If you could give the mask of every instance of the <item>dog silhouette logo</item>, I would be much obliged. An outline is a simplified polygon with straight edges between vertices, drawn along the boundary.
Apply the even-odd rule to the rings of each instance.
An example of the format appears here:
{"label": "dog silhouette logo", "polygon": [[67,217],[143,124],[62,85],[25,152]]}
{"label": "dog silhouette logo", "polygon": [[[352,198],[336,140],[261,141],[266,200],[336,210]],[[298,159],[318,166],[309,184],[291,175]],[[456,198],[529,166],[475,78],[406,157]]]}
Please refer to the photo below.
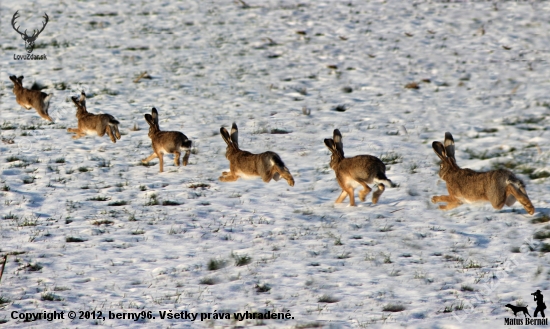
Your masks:
{"label": "dog silhouette logo", "polygon": [[38,37],[42,32],[46,26],[49,20],[48,16],[45,12],[43,17],[45,20],[41,29],[40,30],[34,29],[32,35],[27,35],[27,28],[23,33],[19,29],[20,25],[16,27],[16,20],[20,17],[18,11],[13,15],[11,23],[13,28],[16,32],[20,34],[21,38],[25,41],[25,48],[29,54],[33,52],[35,42]]}
{"label": "dog silhouette logo", "polygon": [[[535,291],[537,292],[531,293],[536,303],[536,307],[532,318],[528,309],[528,305],[513,305],[509,304],[503,305],[509,309],[514,313],[514,318],[505,318],[505,325],[548,325],[548,319],[546,319],[544,311],[546,308],[544,301],[544,297],[540,290]],[[518,313],[523,313],[524,318],[516,318]],[[542,318],[543,319],[537,319],[539,312]]]}

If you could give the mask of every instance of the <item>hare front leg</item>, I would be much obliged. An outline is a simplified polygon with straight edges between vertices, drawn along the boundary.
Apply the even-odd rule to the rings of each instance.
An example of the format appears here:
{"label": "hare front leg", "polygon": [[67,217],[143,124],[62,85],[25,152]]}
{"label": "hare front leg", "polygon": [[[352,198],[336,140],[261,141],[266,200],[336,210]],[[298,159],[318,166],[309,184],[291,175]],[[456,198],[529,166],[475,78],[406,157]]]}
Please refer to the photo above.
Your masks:
{"label": "hare front leg", "polygon": [[180,166],[180,159],[181,153],[177,151],[174,151],[174,162],[175,166]]}
{"label": "hare front leg", "polygon": [[79,130],[81,129],[75,128],[68,128],[67,130],[68,132],[76,134],[76,135],[73,136],[72,139],[77,139],[86,135]]}
{"label": "hare front leg", "polygon": [[238,176],[231,172],[222,172],[222,176],[219,177],[219,180],[223,182],[230,182],[238,180],[239,176]]}
{"label": "hare front leg", "polygon": [[447,203],[447,205],[441,205],[440,204],[439,209],[444,210],[450,210],[455,208],[462,204],[459,200],[452,196],[448,195],[443,195],[441,196],[435,196],[431,198],[432,203],[436,203],[443,202]]}
{"label": "hare front leg", "polygon": [[344,200],[348,195],[348,194],[343,188],[342,191],[338,198],[336,199],[335,203],[342,203]]}
{"label": "hare front leg", "polygon": [[350,206],[355,206],[354,190],[353,187],[348,186],[344,184],[340,184],[340,186],[342,189],[343,190],[339,197],[337,199],[335,203],[340,203],[344,200],[346,196],[349,196],[350,202]]}
{"label": "hare front leg", "polygon": [[[146,158],[141,161],[143,164],[147,164],[152,160],[158,156],[156,152],[155,152],[150,155],[150,156]],[[160,172],[162,172],[162,159],[160,156],[159,160],[160,166]]]}
{"label": "hare front leg", "polygon": [[235,169],[230,162],[230,171],[228,172],[222,172],[222,176],[219,177],[219,180],[223,182],[230,182],[238,180],[239,176],[238,177],[235,173]]}

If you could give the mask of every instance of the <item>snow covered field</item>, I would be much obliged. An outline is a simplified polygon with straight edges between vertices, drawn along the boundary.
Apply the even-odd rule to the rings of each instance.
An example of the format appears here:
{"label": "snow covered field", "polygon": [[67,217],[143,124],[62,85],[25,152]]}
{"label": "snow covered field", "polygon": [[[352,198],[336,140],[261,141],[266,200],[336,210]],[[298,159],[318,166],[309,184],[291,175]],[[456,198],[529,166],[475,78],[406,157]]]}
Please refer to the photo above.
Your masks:
{"label": "snow covered field", "polygon": [[[93,325],[112,327],[198,328],[202,327],[331,328],[398,327],[447,328],[501,326],[513,313],[503,305],[523,303],[534,309],[531,293],[538,289],[550,296],[548,184],[550,152],[547,129],[550,111],[549,19],[550,2],[454,3],[395,1],[171,1],[144,1],[3,1],[0,5],[0,226],[0,256],[8,255],[0,287],[0,326],[13,328],[86,327]],[[429,201],[433,195],[447,194],[445,184],[437,177],[438,159],[431,148],[432,140],[442,141],[446,130],[454,133],[458,165],[478,170],[508,167],[524,180],[537,213],[530,217],[519,204],[496,211],[489,204],[465,205],[444,213]],[[357,207],[333,203],[341,191],[329,166],[330,153],[323,143],[337,127],[342,132],[346,155],[373,154],[387,162],[387,176],[399,186],[387,189],[376,206],[371,204],[371,195]],[[241,148],[257,153],[272,149],[279,154],[295,178],[295,187],[289,187],[284,180],[264,184],[260,179],[223,183],[217,179],[229,166],[219,128],[237,122]],[[174,167],[172,155],[165,155],[164,173],[159,174],[158,159],[143,167],[139,161],[152,153],[144,114],[159,109],[161,130],[179,130],[195,142],[188,167]],[[76,127],[75,107],[69,98],[86,91],[88,112],[113,114],[121,123],[122,139],[113,145],[109,139],[90,136],[76,140],[65,130]],[[12,312],[54,311],[153,312],[156,320],[86,319],[26,322],[12,319]],[[25,75],[24,86],[41,86],[54,94],[50,108],[53,124],[17,105],[8,76]],[[289,320],[191,320],[159,319],[159,311],[206,313],[291,312]],[[34,54],[48,56],[46,61],[15,61],[13,55],[25,54],[24,43],[9,23],[17,9],[22,29],[39,28],[44,11],[51,19],[37,40]],[[146,70],[152,79],[133,80]]]}

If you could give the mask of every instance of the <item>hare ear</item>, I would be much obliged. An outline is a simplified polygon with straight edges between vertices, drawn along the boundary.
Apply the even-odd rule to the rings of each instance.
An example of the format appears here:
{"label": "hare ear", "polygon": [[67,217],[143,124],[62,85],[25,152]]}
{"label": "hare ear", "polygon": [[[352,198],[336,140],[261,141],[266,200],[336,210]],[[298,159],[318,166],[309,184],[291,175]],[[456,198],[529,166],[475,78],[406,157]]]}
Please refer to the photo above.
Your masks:
{"label": "hare ear", "polygon": [[433,147],[434,151],[438,156],[441,160],[443,160],[447,157],[446,152],[444,145],[441,142],[435,141],[432,144],[432,149]]}
{"label": "hare ear", "polygon": [[343,149],[342,136],[339,130],[337,129],[335,129],[333,133],[333,139],[336,146],[336,148],[343,156]]}
{"label": "hare ear", "polygon": [[14,75],[10,76],[9,75],[10,80],[15,84],[19,84],[19,81],[18,81],[16,76]]}
{"label": "hare ear", "polygon": [[158,127],[159,127],[158,120],[158,113],[157,109],[153,107],[152,109],[152,113],[151,114],[154,124]]}
{"label": "hare ear", "polygon": [[86,105],[86,95],[83,89],[81,92],[81,94],[79,100],[81,106],[85,107]]}
{"label": "hare ear", "polygon": [[229,146],[233,146],[231,141],[231,137],[230,137],[229,133],[226,128],[222,127],[220,129],[220,133],[223,139],[226,143]]}
{"label": "hare ear", "polygon": [[20,76],[16,79],[22,84],[22,82],[24,78],[24,76]]}
{"label": "hare ear", "polygon": [[444,147],[445,145],[446,155],[449,157],[455,159],[455,153],[454,140],[452,134],[448,132],[445,133]]}
{"label": "hare ear", "polygon": [[231,141],[238,149],[238,129],[236,123],[233,123],[232,125],[231,132],[230,137],[231,135]]}
{"label": "hare ear", "polygon": [[332,153],[336,153],[337,152],[336,145],[333,139],[324,139],[324,142],[327,147]]}
{"label": "hare ear", "polygon": [[156,127],[155,123],[154,122],[153,117],[149,114],[145,114],[144,116],[147,123],[152,127]]}

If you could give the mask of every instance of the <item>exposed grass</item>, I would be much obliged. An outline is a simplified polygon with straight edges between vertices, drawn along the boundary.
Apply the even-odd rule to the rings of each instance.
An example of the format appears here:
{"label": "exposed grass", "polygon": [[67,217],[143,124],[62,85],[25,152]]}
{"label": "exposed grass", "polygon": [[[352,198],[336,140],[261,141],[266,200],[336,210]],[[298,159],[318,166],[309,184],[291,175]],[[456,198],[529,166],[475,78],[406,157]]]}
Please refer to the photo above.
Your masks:
{"label": "exposed grass", "polygon": [[226,262],[222,260],[212,259],[210,259],[207,264],[207,269],[210,271],[215,271],[225,267],[226,266]]}
{"label": "exposed grass", "polygon": [[270,134],[288,134],[292,132],[286,130],[275,128],[273,130],[272,128]]}
{"label": "exposed grass", "polygon": [[145,202],[145,206],[148,206],[159,205],[160,203],[158,199],[157,194],[152,194],[151,196],[150,194],[149,200],[146,204]]}
{"label": "exposed grass", "polygon": [[263,283],[265,284],[257,285],[255,285],[255,289],[257,293],[266,293],[270,291],[271,289],[271,287],[267,284]]}
{"label": "exposed grass", "polygon": [[206,285],[214,285],[218,283],[219,281],[219,280],[213,277],[204,277],[206,278],[202,278],[199,282],[199,284]]}
{"label": "exposed grass", "polygon": [[46,301],[61,301],[64,300],[60,297],[50,292],[46,292],[41,295],[41,300]]}
{"label": "exposed grass", "polygon": [[483,160],[500,157],[513,152],[517,149],[514,148],[509,149],[511,150],[501,152],[497,151],[489,152],[489,150],[485,150],[480,152],[468,148],[463,152],[467,154],[468,154],[470,159],[478,159]]}
{"label": "exposed grass", "polygon": [[0,130],[15,130],[16,128],[17,127],[10,122],[8,122],[4,121],[0,126]]}
{"label": "exposed grass", "polygon": [[0,296],[0,305],[6,304],[11,302],[11,301],[8,297],[1,295]]}
{"label": "exposed grass", "polygon": [[26,270],[29,271],[33,272],[40,271],[43,267],[42,265],[38,263],[33,263],[35,264],[28,263],[25,267]]}
{"label": "exposed grass", "polygon": [[209,184],[203,183],[195,183],[197,184],[192,184],[188,186],[188,187],[192,189],[203,188],[209,188],[210,186]]}
{"label": "exposed grass", "polygon": [[393,152],[389,152],[384,154],[379,157],[382,162],[386,165],[390,165],[394,164],[401,163],[403,158],[402,157],[400,154]]}
{"label": "exposed grass", "polygon": [[129,204],[130,202],[123,200],[119,200],[121,201],[115,201],[108,204],[108,206],[124,206]]}
{"label": "exposed grass", "polygon": [[324,294],[318,298],[318,302],[321,303],[334,303],[339,302],[340,299],[330,295]]}
{"label": "exposed grass", "polygon": [[474,290],[474,288],[468,285],[462,285],[460,290],[464,292],[473,292]]}
{"label": "exposed grass", "polygon": [[471,260],[468,262],[463,263],[463,267],[464,269],[468,269],[481,268],[482,266],[478,263],[475,262]]}
{"label": "exposed grass", "polygon": [[539,171],[537,171],[532,173],[528,175],[530,179],[537,179],[550,177],[550,172],[543,170]]}
{"label": "exposed grass", "polygon": [[542,243],[539,249],[539,251],[545,253],[550,252],[550,244],[548,243]]}
{"label": "exposed grass", "polygon": [[36,177],[32,176],[31,177],[27,177],[22,180],[24,184],[30,184],[34,183],[34,182],[36,179]]}
{"label": "exposed grass", "polygon": [[18,161],[22,159],[16,156],[10,156],[6,158],[6,162],[9,162],[7,163]]}
{"label": "exposed grass", "polygon": [[89,172],[90,170],[86,167],[80,167],[79,166],[78,171],[82,173]]}
{"label": "exposed grass", "polygon": [[534,239],[540,240],[544,240],[550,238],[550,231],[537,231],[539,232],[535,232],[535,234],[533,236]]}
{"label": "exposed grass", "polygon": [[449,261],[463,262],[463,260],[460,256],[450,255],[447,254],[443,256],[444,258],[444,260]]}
{"label": "exposed grass", "polygon": [[102,196],[97,196],[87,199],[87,201],[101,201],[101,202],[110,200],[111,199],[110,197]]}
{"label": "exposed grass", "polygon": [[406,307],[400,304],[390,304],[392,303],[385,305],[382,310],[382,311],[387,312],[401,312],[405,310],[406,308]]}
{"label": "exposed grass", "polygon": [[234,257],[235,262],[235,266],[242,266],[250,264],[252,262],[252,258],[250,256],[246,255],[240,255],[232,254],[233,259]]}
{"label": "exposed grass", "polygon": [[541,223],[545,223],[550,221],[550,216],[547,214],[541,214],[541,215],[537,217],[532,219],[531,222],[531,223],[536,224]]}
{"label": "exposed grass", "polygon": [[105,225],[111,225],[115,223],[111,220],[101,220],[97,221],[97,220],[95,221],[91,224],[96,226]]}
{"label": "exposed grass", "polygon": [[81,238],[68,236],[69,237],[66,237],[65,241],[68,243],[78,243],[85,242],[86,240]]}
{"label": "exposed grass", "polygon": [[17,220],[19,217],[16,215],[11,213],[11,210],[9,213],[3,216],[3,219],[13,219]]}
{"label": "exposed grass", "polygon": [[163,202],[162,200],[162,205],[165,206],[177,206],[183,204],[175,201],[165,200]]}
{"label": "exposed grass", "polygon": [[333,111],[341,112],[345,112],[347,110],[347,106],[343,104],[340,104],[332,108]]}

